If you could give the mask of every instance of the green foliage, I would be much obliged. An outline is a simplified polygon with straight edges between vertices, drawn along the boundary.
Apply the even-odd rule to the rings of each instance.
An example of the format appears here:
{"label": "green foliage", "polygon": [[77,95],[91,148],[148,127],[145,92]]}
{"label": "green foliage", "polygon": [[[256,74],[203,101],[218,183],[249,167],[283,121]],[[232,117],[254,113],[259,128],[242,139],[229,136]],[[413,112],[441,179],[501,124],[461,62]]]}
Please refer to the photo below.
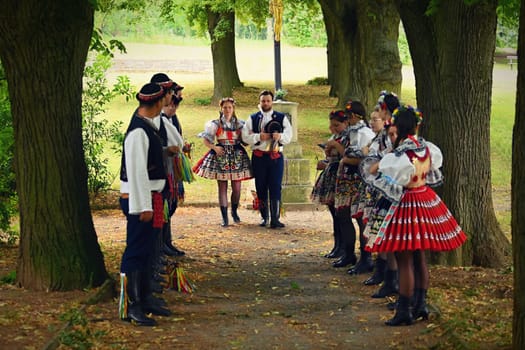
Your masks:
{"label": "green foliage", "polygon": [[16,281],[16,270],[11,270],[7,275],[3,276],[0,280],[1,283],[6,284],[14,284]]}
{"label": "green foliage", "polygon": [[307,81],[306,85],[319,86],[324,86],[329,85],[329,82],[327,77],[315,77]]}
{"label": "green foliage", "polygon": [[203,98],[199,97],[194,99],[194,103],[197,105],[203,106],[207,106],[211,104],[211,98],[209,97],[205,97]]}
{"label": "green foliage", "polygon": [[74,349],[85,350],[93,348],[96,341],[107,333],[103,331],[92,332],[88,326],[88,321],[83,311],[76,309],[71,309],[60,316],[60,319],[69,323],[71,327],[64,330],[59,334],[59,343],[66,346],[69,348]]}
{"label": "green foliage", "polygon": [[0,228],[1,238],[11,244],[15,242],[17,238],[16,232],[11,229],[11,217],[15,215],[17,207],[18,198],[16,192],[16,181],[14,169],[14,137],[10,107],[10,103],[7,88],[7,84],[2,66],[0,64]]}
{"label": "green foliage", "polygon": [[99,54],[90,65],[86,66],[84,74],[84,83],[85,87],[83,95],[82,113],[83,123],[83,136],[85,159],[88,170],[88,189],[90,193],[95,194],[110,187],[115,177],[109,172],[108,163],[108,159],[104,157],[104,148],[107,143],[111,144],[116,151],[122,139],[122,135],[120,131],[123,122],[114,122],[110,123],[106,120],[98,117],[105,112],[106,105],[117,95],[125,95],[127,100],[132,97],[131,86],[128,78],[119,76],[111,91],[107,85],[106,72],[109,68],[111,64],[110,59],[107,55]]}
{"label": "green foliage", "polygon": [[319,47],[326,46],[327,40],[326,31],[320,6],[317,2],[312,3],[300,2],[291,2],[286,4],[283,16],[283,37],[292,45],[302,47]]}
{"label": "green foliage", "polygon": [[408,43],[407,41],[406,34],[402,25],[403,24],[400,24],[398,40],[398,47],[400,59],[403,65],[412,65],[412,62]]}

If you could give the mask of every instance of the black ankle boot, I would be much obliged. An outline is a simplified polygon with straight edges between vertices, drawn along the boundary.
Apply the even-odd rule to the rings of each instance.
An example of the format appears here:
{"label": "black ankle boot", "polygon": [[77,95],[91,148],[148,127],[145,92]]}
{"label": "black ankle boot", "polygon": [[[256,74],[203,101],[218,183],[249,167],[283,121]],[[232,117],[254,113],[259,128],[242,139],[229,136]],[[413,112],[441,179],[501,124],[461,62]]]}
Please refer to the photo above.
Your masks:
{"label": "black ankle boot", "polygon": [[346,267],[346,266],[355,264],[357,260],[356,256],[352,253],[346,252],[345,254],[341,256],[341,258],[333,263],[332,265],[337,268],[342,267]]}
{"label": "black ankle boot", "polygon": [[353,275],[357,275],[371,272],[373,269],[373,264],[372,260],[371,253],[362,249],[361,250],[361,254],[359,260],[356,265],[351,268],[347,271],[348,274]]}
{"label": "black ankle boot", "polygon": [[260,201],[259,205],[259,209],[261,216],[262,219],[259,225],[259,226],[264,227],[266,227],[268,224],[269,216],[268,205],[267,201]]}
{"label": "black ankle boot", "polygon": [[270,218],[271,216],[270,227],[273,228],[281,228],[285,227],[285,225],[279,221],[280,217],[280,201],[278,200],[271,200],[270,203]]}
{"label": "black ankle boot", "polygon": [[221,226],[225,227],[228,226],[229,222],[228,221],[228,214],[227,209],[229,209],[225,206],[220,206],[221,215],[222,217],[222,221]]}
{"label": "black ankle boot", "polygon": [[383,259],[378,256],[376,259],[375,263],[375,267],[374,274],[369,278],[363,282],[366,285],[377,285],[383,282],[384,281],[385,273],[386,273],[387,261]]}
{"label": "black ankle boot", "polygon": [[385,279],[382,285],[378,291],[371,296],[373,298],[385,298],[385,297],[397,294],[399,290],[398,275],[397,270],[387,270],[385,275]]}
{"label": "black ankle boot", "polygon": [[126,288],[128,300],[127,318],[123,319],[125,320],[139,326],[153,326],[157,325],[155,320],[146,316],[142,308],[142,298],[141,300],[142,293],[141,289],[142,284],[141,275],[142,275],[140,271],[134,271],[127,274],[127,288]]}
{"label": "black ankle boot", "polygon": [[178,249],[172,244],[171,223],[170,219],[169,221],[168,219],[168,223],[165,224],[162,231],[162,240],[163,242],[162,251],[165,255],[174,257],[177,256],[181,256],[185,255],[185,252]]}
{"label": "black ankle boot", "polygon": [[415,290],[415,304],[413,312],[413,316],[416,320],[420,318],[424,320],[428,320],[429,316],[429,311],[426,302],[427,289],[417,288]]}
{"label": "black ankle boot", "polygon": [[143,281],[141,289],[142,297],[142,309],[144,313],[150,313],[154,315],[161,316],[171,316],[171,311],[163,307],[165,305],[161,305],[161,299],[154,297],[152,293],[156,291],[150,287],[152,287],[151,280],[149,284]]}
{"label": "black ankle boot", "polygon": [[241,222],[240,217],[239,217],[237,212],[239,204],[238,203],[236,204],[232,203],[231,208],[231,215],[235,223],[237,223]]}
{"label": "black ankle boot", "polygon": [[398,326],[403,324],[410,325],[414,322],[413,316],[410,310],[410,299],[412,298],[406,296],[400,295],[398,301],[396,312],[393,318],[385,322],[386,325],[391,326]]}
{"label": "black ankle boot", "polygon": [[342,253],[341,244],[340,229],[339,224],[335,215],[333,215],[333,224],[334,246],[332,250],[328,253],[324,255],[324,257],[329,258],[337,258],[341,256],[343,252]]}

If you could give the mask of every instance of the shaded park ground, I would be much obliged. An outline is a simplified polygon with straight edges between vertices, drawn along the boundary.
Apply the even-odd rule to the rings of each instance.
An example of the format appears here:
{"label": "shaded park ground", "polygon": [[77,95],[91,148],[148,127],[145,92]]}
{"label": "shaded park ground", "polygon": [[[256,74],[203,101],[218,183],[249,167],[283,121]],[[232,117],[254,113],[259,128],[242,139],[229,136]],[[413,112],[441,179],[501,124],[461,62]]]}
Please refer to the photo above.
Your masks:
{"label": "shaded park ground", "polygon": [[[287,211],[282,219],[287,225],[285,229],[274,230],[258,227],[258,213],[245,209],[240,211],[242,223],[221,229],[218,208],[186,206],[178,210],[173,225],[175,243],[188,253],[180,262],[197,289],[191,295],[167,289],[163,294],[173,312],[171,317],[156,317],[159,324],[155,328],[136,327],[117,319],[117,297],[89,306],[81,304],[95,291],[57,292],[30,292],[9,284],[0,284],[0,341],[2,349],[44,349],[53,339],[62,341],[61,348],[123,349],[156,349],[160,348],[211,349],[450,349],[510,349],[512,313],[512,274],[509,269],[458,268],[431,266],[431,289],[429,293],[432,315],[429,321],[421,321],[410,327],[386,327],[383,322],[394,314],[385,307],[388,300],[376,300],[369,298],[376,288],[364,286],[362,282],[367,276],[348,276],[345,269],[333,269],[329,260],[321,256],[331,248],[331,222],[329,213],[322,208],[311,207],[302,211]],[[94,211],[94,221],[109,273],[117,281],[121,254],[125,243],[125,220],[119,210]],[[16,268],[17,248],[1,247],[0,276],[4,276]],[[64,328],[67,319],[76,321],[73,327]]]}

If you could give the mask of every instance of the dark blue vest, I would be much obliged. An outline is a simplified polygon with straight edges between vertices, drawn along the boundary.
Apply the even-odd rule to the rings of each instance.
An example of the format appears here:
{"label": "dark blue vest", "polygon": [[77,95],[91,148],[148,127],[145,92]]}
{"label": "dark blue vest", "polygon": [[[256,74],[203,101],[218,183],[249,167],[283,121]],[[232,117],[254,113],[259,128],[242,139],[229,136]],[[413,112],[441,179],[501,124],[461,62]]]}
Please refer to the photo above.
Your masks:
{"label": "dark blue vest", "polygon": [[[260,128],[262,123],[263,116],[262,112],[259,111],[251,115],[250,117],[252,121],[252,131],[255,133],[259,133],[261,132]],[[283,129],[284,129],[283,121],[285,117],[285,114],[278,112],[274,111],[272,115],[273,120],[274,120],[280,123]]]}
{"label": "dark blue vest", "polygon": [[[150,180],[166,179],[166,172],[164,167],[163,154],[163,146],[167,146],[167,134],[166,129],[161,118],[160,128],[158,131],[150,124],[137,115],[136,111],[133,116],[126,132],[126,138],[129,132],[137,128],[143,129],[146,133],[149,140],[149,145],[147,163],[148,175]],[[121,168],[120,179],[123,181],[128,181],[126,169],[125,155],[125,151],[123,148],[121,163]]]}

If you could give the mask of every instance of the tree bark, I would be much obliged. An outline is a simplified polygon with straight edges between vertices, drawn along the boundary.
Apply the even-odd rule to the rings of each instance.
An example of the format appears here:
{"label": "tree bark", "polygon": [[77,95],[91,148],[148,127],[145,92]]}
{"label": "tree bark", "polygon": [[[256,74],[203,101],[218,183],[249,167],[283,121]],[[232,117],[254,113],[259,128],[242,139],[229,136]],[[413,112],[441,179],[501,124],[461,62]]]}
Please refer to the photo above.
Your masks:
{"label": "tree bark", "polygon": [[220,13],[212,11],[208,7],[207,11],[208,17],[208,30],[211,40],[211,45],[213,65],[214,81],[214,92],[211,101],[215,103],[223,97],[231,97],[233,93],[233,88],[242,86],[237,69],[235,45],[235,32],[234,28],[235,18],[235,12],[224,12]]}
{"label": "tree bark", "polygon": [[493,61],[495,46],[497,1],[493,0],[467,5],[464,1],[442,0],[433,14],[425,15],[429,1],[403,0],[397,2],[406,33],[414,68],[418,105],[425,117],[421,134],[442,148],[444,159],[443,171],[446,183],[440,192],[445,202],[470,239],[462,248],[448,254],[434,255],[432,260],[451,264],[474,265],[493,267],[502,266],[504,254],[510,252],[510,245],[500,228],[495,216],[492,199],[490,156],[490,119]]}
{"label": "tree bark", "polygon": [[20,215],[20,249],[17,270],[17,281],[20,286],[36,290],[69,290],[101,285],[107,277],[104,261],[97,239],[90,211],[87,187],[87,170],[83,155],[81,113],[82,77],[93,26],[93,9],[89,1],[41,1],[31,0],[20,2],[1,0],[0,5],[3,14],[0,23],[0,57],[5,69],[10,97],[15,139],[15,163]]}
{"label": "tree bark", "polygon": [[513,132],[512,161],[512,178],[511,182],[512,190],[511,198],[512,208],[512,217],[511,222],[514,272],[514,286],[513,291],[514,295],[513,338],[513,349],[525,349],[525,217],[523,214],[525,211],[525,179],[523,175],[525,172],[525,154],[522,149],[525,143],[525,0],[521,1],[518,46],[518,71],[515,122]]}
{"label": "tree bark", "polygon": [[388,0],[379,2],[360,0],[318,0],[322,10],[325,27],[327,32],[328,78],[331,86],[330,95],[338,97],[338,105],[342,107],[349,98],[361,101],[370,112],[375,104],[381,90],[395,91],[399,95],[402,81],[401,64],[397,45],[399,25],[400,21],[394,1]]}

